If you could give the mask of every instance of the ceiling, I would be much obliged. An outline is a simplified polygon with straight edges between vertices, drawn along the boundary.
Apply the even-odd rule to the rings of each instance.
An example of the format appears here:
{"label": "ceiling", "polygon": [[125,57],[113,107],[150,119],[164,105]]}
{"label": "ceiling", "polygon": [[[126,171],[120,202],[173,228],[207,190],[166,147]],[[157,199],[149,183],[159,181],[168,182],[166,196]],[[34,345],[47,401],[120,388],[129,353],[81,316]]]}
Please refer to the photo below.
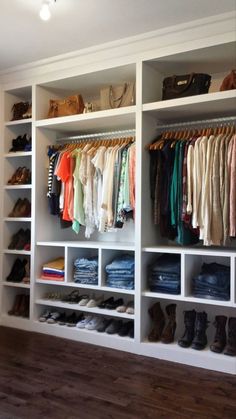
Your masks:
{"label": "ceiling", "polygon": [[52,16],[51,21],[43,22],[38,15],[43,0],[1,0],[0,19],[0,71],[15,66],[96,45],[163,28],[169,26],[231,11],[236,10],[236,0],[199,0],[195,1],[187,0],[58,0],[51,6]]}

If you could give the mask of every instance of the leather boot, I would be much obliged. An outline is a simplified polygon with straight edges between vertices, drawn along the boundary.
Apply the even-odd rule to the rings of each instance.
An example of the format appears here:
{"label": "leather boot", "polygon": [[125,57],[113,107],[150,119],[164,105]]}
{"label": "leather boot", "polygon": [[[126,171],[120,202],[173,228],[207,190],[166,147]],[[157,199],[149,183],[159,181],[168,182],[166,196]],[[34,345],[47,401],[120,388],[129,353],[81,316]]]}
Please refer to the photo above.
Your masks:
{"label": "leather boot", "polygon": [[216,332],[215,336],[214,341],[210,346],[210,350],[217,353],[221,353],[223,350],[226,344],[226,333],[225,326],[226,328],[227,317],[222,315],[223,316],[216,316],[215,319],[214,325],[216,328]]}
{"label": "leather boot", "polygon": [[12,308],[8,311],[8,315],[16,315],[16,312],[17,314],[21,305],[22,295],[23,294],[17,294],[15,297],[14,302]]}
{"label": "leather boot", "polygon": [[205,348],[207,344],[207,339],[206,330],[208,326],[207,315],[207,313],[203,312],[201,312],[196,314],[195,331],[195,335],[191,346],[192,348],[197,350],[201,350]]}
{"label": "leather boot", "polygon": [[173,342],[176,328],[176,304],[171,304],[167,306],[166,307],[166,312],[168,317],[168,321],[167,325],[164,330],[161,337],[161,341],[164,343],[168,344]]}
{"label": "leather boot", "polygon": [[232,356],[236,356],[236,318],[230,317],[228,323],[228,335],[227,344],[225,348],[224,354],[227,355]]}
{"label": "leather boot", "polygon": [[192,343],[194,337],[194,333],[196,316],[196,311],[194,310],[190,310],[192,311],[184,311],[184,318],[185,330],[183,335],[179,340],[178,342],[179,346],[186,348],[190,347]]}
{"label": "leather boot", "polygon": [[148,336],[149,341],[156,342],[160,340],[165,324],[165,318],[159,302],[157,302],[151,307],[150,307],[148,311],[151,318],[153,322],[153,327],[151,331]]}

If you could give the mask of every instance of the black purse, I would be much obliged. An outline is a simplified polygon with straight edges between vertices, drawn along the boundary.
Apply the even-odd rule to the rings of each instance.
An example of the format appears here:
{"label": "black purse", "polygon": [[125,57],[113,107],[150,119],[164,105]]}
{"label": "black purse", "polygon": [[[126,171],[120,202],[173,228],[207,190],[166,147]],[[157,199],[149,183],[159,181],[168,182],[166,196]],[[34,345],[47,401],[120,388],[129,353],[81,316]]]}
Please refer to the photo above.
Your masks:
{"label": "black purse", "polygon": [[23,119],[31,118],[31,104],[28,102],[18,102],[20,103],[15,103],[12,108],[12,121]]}
{"label": "black purse", "polygon": [[192,73],[188,75],[182,75],[178,76],[174,75],[170,77],[168,77],[163,80],[162,99],[163,100],[173,99],[190,96],[208,93],[209,88],[211,83],[211,76],[207,74],[201,73]]}

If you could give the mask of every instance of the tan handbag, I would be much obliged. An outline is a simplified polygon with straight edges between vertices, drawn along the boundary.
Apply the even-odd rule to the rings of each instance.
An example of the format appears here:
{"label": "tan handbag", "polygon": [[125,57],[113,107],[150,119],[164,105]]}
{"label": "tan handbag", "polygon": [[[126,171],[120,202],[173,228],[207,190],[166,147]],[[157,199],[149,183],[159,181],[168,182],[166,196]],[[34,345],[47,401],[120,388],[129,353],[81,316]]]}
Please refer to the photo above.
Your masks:
{"label": "tan handbag", "polygon": [[220,91],[223,91],[236,89],[236,70],[234,69],[225,77],[220,87]]}
{"label": "tan handbag", "polygon": [[73,95],[68,97],[64,100],[56,100],[52,99],[49,101],[49,105],[48,118],[60,117],[65,116],[73,115],[83,113],[84,108],[84,104],[83,99],[81,95]]}
{"label": "tan handbag", "polygon": [[128,106],[134,105],[135,101],[135,85],[134,81],[129,83],[124,83],[123,85],[111,86],[101,89],[100,93],[101,109],[103,110],[107,109],[111,109]]}

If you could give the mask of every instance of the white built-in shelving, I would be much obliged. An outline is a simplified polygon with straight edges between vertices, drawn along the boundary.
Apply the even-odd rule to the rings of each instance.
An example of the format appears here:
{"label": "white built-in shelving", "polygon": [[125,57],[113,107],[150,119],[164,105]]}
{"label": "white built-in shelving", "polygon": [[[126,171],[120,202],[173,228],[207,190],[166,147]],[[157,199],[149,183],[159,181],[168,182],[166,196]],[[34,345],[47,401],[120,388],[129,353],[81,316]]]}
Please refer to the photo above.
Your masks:
{"label": "white built-in shelving", "polygon": [[[2,240],[1,324],[63,337],[200,367],[236,374],[236,359],[211,352],[208,346],[203,352],[180,348],[176,341],[183,331],[183,311],[191,308],[208,313],[210,324],[207,332],[209,344],[213,338],[214,330],[212,324],[216,314],[236,316],[236,246],[234,241],[229,248],[207,248],[202,246],[182,247],[162,238],[157,228],[153,225],[149,185],[149,154],[145,147],[158,136],[158,126],[164,124],[221,117],[236,116],[236,90],[219,92],[220,82],[230,70],[236,67],[235,58],[236,39],[225,23],[225,31],[217,34],[217,22],[202,29],[210,35],[203,38],[201,28],[192,26],[187,39],[185,31],[178,33],[178,37],[173,36],[161,45],[158,36],[155,45],[150,48],[146,40],[146,50],[142,48],[127,55],[122,47],[118,55],[107,54],[106,60],[101,54],[101,62],[96,55],[92,66],[90,61],[70,67],[53,65],[49,72],[35,68],[32,77],[24,77],[24,72],[19,73],[22,81],[12,79],[10,83],[2,83],[4,110],[1,127],[3,139],[1,163],[3,167],[1,232]],[[47,188],[47,147],[62,137],[126,129],[136,129],[136,201],[135,222],[131,221],[118,232],[101,234],[96,232],[88,241],[84,236],[84,228],[77,235],[70,229],[61,229],[58,218],[49,214],[46,194]],[[41,323],[37,320],[45,308],[69,312],[75,311],[134,321],[135,329],[134,339],[127,338],[53,324]],[[192,295],[191,282],[193,276],[200,271],[202,261],[214,261],[230,265],[230,301],[221,301],[196,298]],[[148,265],[162,253],[175,253],[181,257],[181,290],[179,296],[152,292],[148,289]],[[175,74],[187,74],[192,72],[205,72],[212,75],[212,84],[208,94],[165,101],[161,100],[163,78]],[[177,303],[177,326],[175,343],[169,345],[149,342],[147,338],[151,327],[148,309],[159,300],[163,309],[171,302]],[[114,310],[82,307],[57,300],[44,299],[45,293],[53,292],[67,294],[76,289],[82,294],[120,298],[127,302],[134,299],[135,314],[118,313]],[[128,252],[135,256],[135,290],[112,289],[106,286],[105,267],[116,255]],[[100,89],[106,86],[123,83],[127,81],[136,81],[136,101],[132,106],[116,109],[100,110],[99,105]],[[49,99],[61,99],[77,93],[82,94],[85,102],[93,102],[96,106],[96,112],[57,118],[47,118]],[[73,264],[76,257],[98,256],[98,285],[77,284],[73,279]],[[31,284],[12,283],[5,280],[15,258],[19,256],[31,259]],[[41,279],[42,264],[58,256],[65,257],[65,279],[61,282]],[[30,320],[7,315],[16,295],[25,291],[30,294]],[[31,228],[31,251],[7,250],[11,237],[20,227]],[[31,120],[11,121],[11,106],[18,101],[32,99],[33,111]],[[18,166],[26,166],[32,169],[32,185],[9,186],[6,181]],[[8,215],[15,201],[22,196],[32,200],[32,215],[28,218],[13,218]],[[12,138],[25,133],[32,136],[32,152],[10,152]]]}

